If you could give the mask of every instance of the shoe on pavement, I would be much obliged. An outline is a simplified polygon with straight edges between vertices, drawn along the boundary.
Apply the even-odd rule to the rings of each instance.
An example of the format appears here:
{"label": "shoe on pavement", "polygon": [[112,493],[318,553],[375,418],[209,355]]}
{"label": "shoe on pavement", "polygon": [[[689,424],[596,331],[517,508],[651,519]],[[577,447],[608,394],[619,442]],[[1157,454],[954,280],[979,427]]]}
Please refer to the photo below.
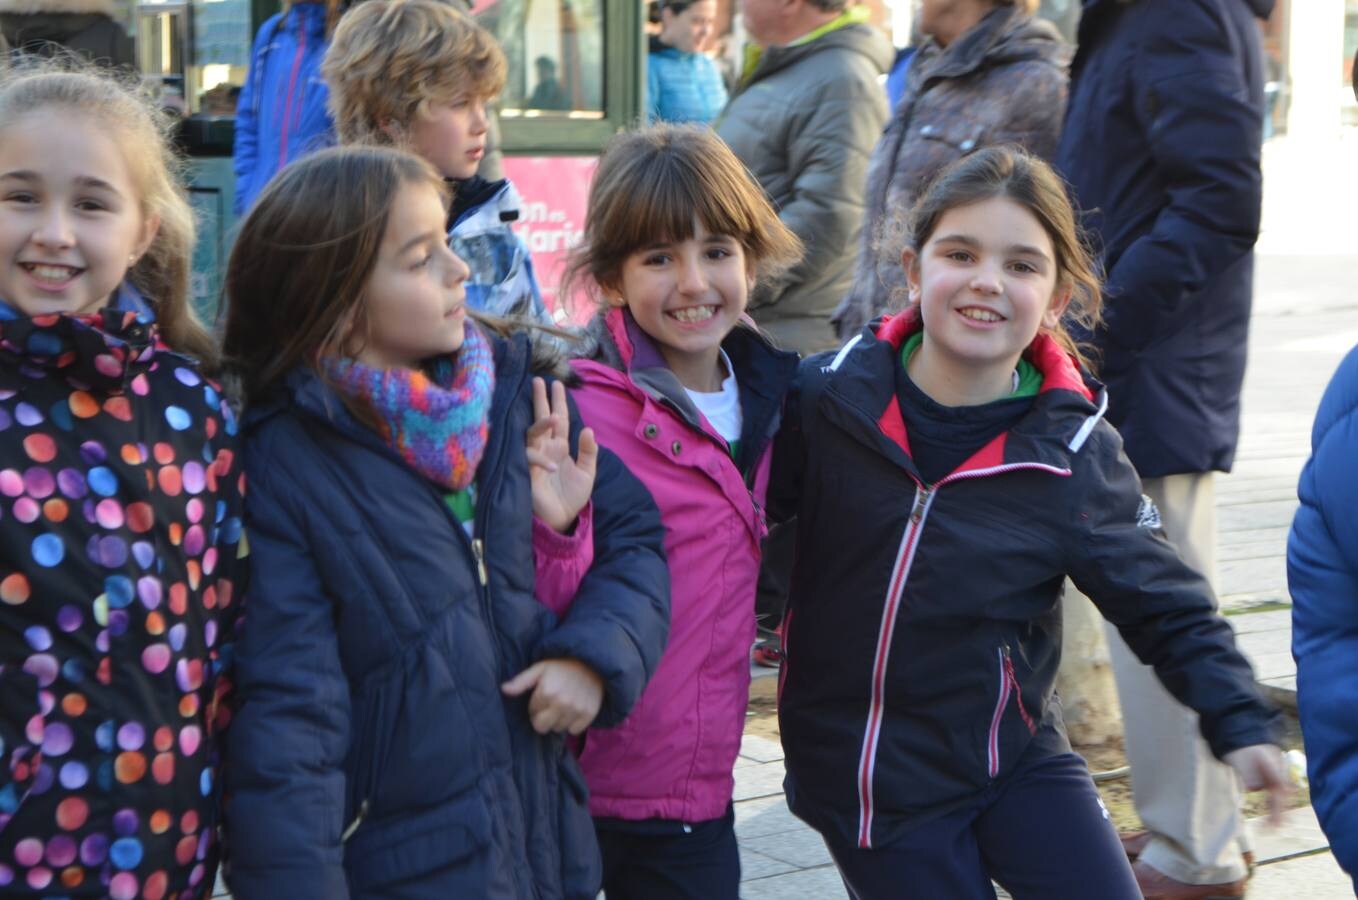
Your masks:
{"label": "shoe on pavement", "polygon": [[782,627],[781,623],[773,630],[759,629],[759,639],[752,649],[752,661],[757,665],[767,668],[780,668],[783,659],[782,646]]}
{"label": "shoe on pavement", "polygon": [[1245,896],[1247,878],[1225,883],[1201,885],[1181,883],[1144,862],[1139,861],[1133,864],[1133,871],[1145,900],[1236,900]]}
{"label": "shoe on pavement", "polygon": [[1129,861],[1135,862],[1149,843],[1151,839],[1150,831],[1142,830],[1133,832],[1120,832],[1119,837]]}
{"label": "shoe on pavement", "polygon": [[[1129,861],[1135,862],[1144,851],[1151,839],[1150,831],[1142,830],[1133,832],[1119,832],[1119,838],[1128,857]],[[1255,854],[1251,851],[1244,851],[1242,857],[1248,870],[1247,879],[1252,876],[1256,867]]]}

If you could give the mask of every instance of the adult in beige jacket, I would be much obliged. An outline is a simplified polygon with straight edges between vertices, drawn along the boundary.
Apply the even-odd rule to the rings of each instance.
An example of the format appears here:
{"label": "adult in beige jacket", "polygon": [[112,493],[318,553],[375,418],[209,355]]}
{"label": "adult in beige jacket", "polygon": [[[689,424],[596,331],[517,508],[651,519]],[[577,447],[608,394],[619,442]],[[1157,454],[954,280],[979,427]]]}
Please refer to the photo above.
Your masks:
{"label": "adult in beige jacket", "polygon": [[884,35],[867,21],[867,10],[843,0],[740,0],[744,26],[756,46],[748,47],[743,76],[714,127],[771,196],[783,222],[806,244],[805,259],[779,279],[759,287],[751,298],[750,313],[779,345],[808,354],[838,346],[829,318],[850,286],[855,255],[864,216],[864,196],[868,161],[888,115],[886,96],[878,80],[893,60],[893,49]]}

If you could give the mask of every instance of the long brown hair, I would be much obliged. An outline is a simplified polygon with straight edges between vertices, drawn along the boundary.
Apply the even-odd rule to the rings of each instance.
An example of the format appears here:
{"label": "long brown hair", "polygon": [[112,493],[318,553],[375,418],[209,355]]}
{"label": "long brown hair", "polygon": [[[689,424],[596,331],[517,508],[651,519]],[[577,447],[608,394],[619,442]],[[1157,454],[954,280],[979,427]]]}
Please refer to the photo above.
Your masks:
{"label": "long brown hair", "polygon": [[113,136],[129,167],[142,217],[159,219],[159,229],[151,245],[127,275],[154,309],[160,336],[171,349],[193,356],[210,369],[217,357],[215,342],[197,319],[189,302],[190,270],[195,237],[194,217],[182,183],[183,164],[170,139],[174,124],[142,86],[129,79],[92,66],[67,53],[50,60],[19,56],[10,69],[0,68],[0,131],[13,120],[46,107],[95,120]]}
{"label": "long brown hair", "polygon": [[1064,183],[1048,164],[1015,146],[988,147],[960,159],[941,171],[918,199],[907,218],[907,244],[919,255],[945,213],[952,209],[995,198],[1007,198],[1028,210],[1039,222],[1054,247],[1058,291],[1071,290],[1071,299],[1062,320],[1051,335],[1086,367],[1091,367],[1092,350],[1077,343],[1064,323],[1073,322],[1090,335],[1101,322],[1102,297],[1100,273],[1076,220]]}
{"label": "long brown hair", "polygon": [[427,184],[446,198],[444,183],[429,163],[411,154],[387,147],[352,146],[323,150],[287,166],[265,189],[247,217],[234,244],[226,274],[225,289],[229,306],[223,350],[230,373],[241,382],[247,402],[266,392],[297,365],[314,366],[320,354],[341,348],[350,336],[367,334],[364,289],[376,264],[395,198],[404,184]]}
{"label": "long brown hair", "polygon": [[590,189],[583,239],[571,256],[559,296],[569,297],[572,287],[582,281],[593,289],[617,287],[625,259],[638,249],[660,241],[685,241],[695,234],[695,219],[713,234],[727,235],[740,243],[756,278],[768,277],[798,262],[803,248],[797,237],[781,222],[762,188],[727,145],[708,128],[664,124],[614,136],[605,147]]}

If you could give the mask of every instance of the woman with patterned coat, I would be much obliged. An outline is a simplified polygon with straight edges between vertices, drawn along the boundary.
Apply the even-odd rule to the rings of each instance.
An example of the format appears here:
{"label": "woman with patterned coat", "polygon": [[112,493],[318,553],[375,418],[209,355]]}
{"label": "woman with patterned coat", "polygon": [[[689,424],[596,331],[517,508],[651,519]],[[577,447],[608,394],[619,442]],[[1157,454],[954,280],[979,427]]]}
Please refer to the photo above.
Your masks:
{"label": "woman with patterned coat", "polygon": [[1051,24],[1033,17],[1036,0],[924,0],[920,12],[920,31],[928,37],[912,59],[905,91],[874,151],[867,174],[866,215],[851,289],[832,316],[841,341],[858,333],[866,323],[893,306],[893,295],[905,285],[899,256],[905,240],[893,218],[904,215],[934,175],[954,160],[989,145],[1016,144],[1046,160],[1056,151],[1066,103],[1070,51]]}

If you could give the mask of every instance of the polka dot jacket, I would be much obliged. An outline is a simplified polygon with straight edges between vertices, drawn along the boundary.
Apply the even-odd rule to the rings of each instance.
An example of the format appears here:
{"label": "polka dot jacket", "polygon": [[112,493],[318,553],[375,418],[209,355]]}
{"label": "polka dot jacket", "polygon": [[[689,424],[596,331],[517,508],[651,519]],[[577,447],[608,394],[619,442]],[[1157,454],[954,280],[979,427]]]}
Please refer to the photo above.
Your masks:
{"label": "polka dot jacket", "polygon": [[157,344],[155,328],[132,313],[110,309],[85,317],[51,315],[0,321],[0,894],[7,896],[203,897],[211,890],[216,864],[216,731],[223,723],[224,668],[234,621],[242,480],[235,447],[236,425],[216,386],[199,374],[192,361]]}

